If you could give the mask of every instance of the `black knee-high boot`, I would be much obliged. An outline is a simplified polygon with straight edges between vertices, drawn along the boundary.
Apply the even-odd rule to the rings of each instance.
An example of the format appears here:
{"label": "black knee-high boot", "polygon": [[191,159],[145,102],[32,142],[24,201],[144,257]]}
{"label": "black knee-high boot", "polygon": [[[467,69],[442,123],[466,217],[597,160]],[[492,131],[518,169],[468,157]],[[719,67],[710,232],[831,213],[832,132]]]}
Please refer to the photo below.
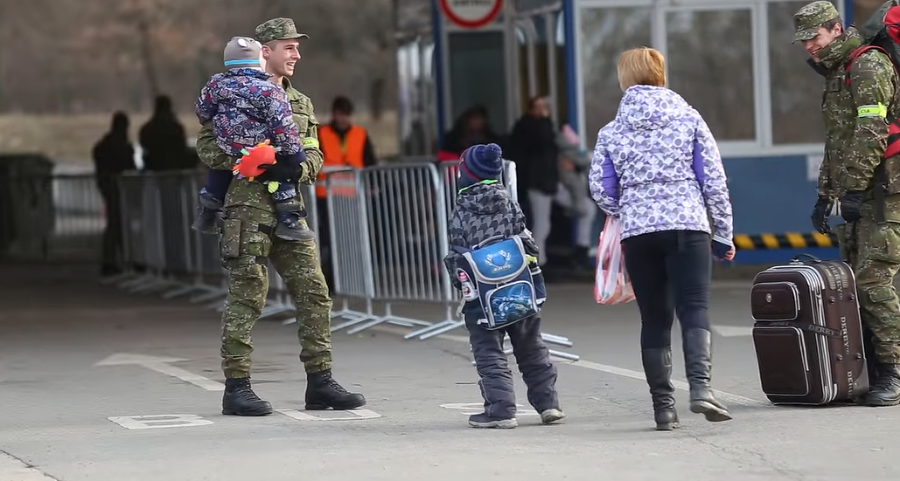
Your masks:
{"label": "black knee-high boot", "polygon": [[642,361],[645,374],[650,390],[657,430],[671,430],[679,427],[678,415],[675,408],[674,387],[671,381],[672,365],[671,348],[642,349]]}
{"label": "black knee-high boot", "polygon": [[713,422],[727,421],[732,419],[726,407],[716,399],[710,386],[711,372],[711,331],[704,329],[691,329],[683,332],[683,344],[686,374],[690,387],[690,408],[693,413],[704,414],[707,420]]}

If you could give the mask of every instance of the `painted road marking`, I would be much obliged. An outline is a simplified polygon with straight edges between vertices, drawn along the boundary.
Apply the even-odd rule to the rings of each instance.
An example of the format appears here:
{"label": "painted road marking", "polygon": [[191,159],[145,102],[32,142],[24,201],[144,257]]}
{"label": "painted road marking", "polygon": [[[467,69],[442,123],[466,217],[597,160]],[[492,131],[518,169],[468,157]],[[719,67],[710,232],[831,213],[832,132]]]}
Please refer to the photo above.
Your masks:
{"label": "painted road marking", "polygon": [[169,365],[170,363],[186,361],[185,359],[150,356],[137,354],[119,353],[111,356],[95,364],[94,366],[138,365],[148,369],[162,373],[192,384],[208,391],[220,391],[224,390],[224,384],[193,373],[180,368]]}
{"label": "painted road marking", "polygon": [[151,429],[170,428],[189,427],[210,425],[214,422],[205,419],[200,416],[191,414],[167,414],[165,415],[154,415],[132,416],[109,417],[107,419],[122,426],[127,429],[134,430]]}
{"label": "painted road marking", "polygon": [[[557,362],[557,364],[573,366],[607,373],[644,381],[646,381],[644,373],[622,368],[596,363],[581,359],[583,360],[564,362]],[[769,403],[717,390],[712,390],[720,400],[746,406],[758,407],[762,406],[767,407],[775,407]],[[449,335],[442,334],[434,337],[456,342],[469,343],[469,339],[461,336]],[[387,326],[378,326],[373,328],[374,330],[396,334],[403,335],[406,331]],[[674,387],[689,392],[689,385],[683,381],[672,379]]]}
{"label": "painted road marking", "polygon": [[[348,421],[370,419],[380,418],[381,415],[373,411],[366,409],[361,409],[342,411],[340,410],[336,411],[330,410],[321,412],[329,414],[322,416],[315,416],[291,409],[275,410],[284,415],[299,421]],[[332,416],[333,413],[344,413],[337,416]]]}
{"label": "painted road marking", "polygon": [[[472,415],[484,413],[484,406],[483,402],[478,402],[476,403],[455,403],[441,404],[440,407],[451,410],[458,410],[461,414],[469,416]],[[517,411],[516,414],[517,417],[523,416],[540,415],[536,411],[530,410],[524,410],[526,407],[520,404],[516,404]]]}
{"label": "painted road marking", "polygon": [[[588,361],[580,360],[569,364],[570,365],[621,376],[639,380],[646,381],[644,373],[616,367],[595,363]],[[720,400],[746,406],[763,406],[772,407],[771,404],[714,389],[713,392]],[[672,379],[671,381],[675,388],[689,392],[689,384],[683,381]]]}
{"label": "painted road marking", "polygon": [[60,481],[56,478],[54,478],[25,463],[19,459],[5,452],[0,451],[0,479],[12,481]]}

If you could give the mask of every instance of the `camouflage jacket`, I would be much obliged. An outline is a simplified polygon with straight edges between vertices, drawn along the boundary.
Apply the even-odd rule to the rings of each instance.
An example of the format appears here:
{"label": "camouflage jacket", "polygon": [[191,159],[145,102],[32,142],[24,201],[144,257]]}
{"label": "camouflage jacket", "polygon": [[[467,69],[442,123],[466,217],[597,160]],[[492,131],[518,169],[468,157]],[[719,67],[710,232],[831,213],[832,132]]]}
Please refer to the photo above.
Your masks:
{"label": "camouflage jacket", "polygon": [[[323,163],[323,156],[319,146],[317,130],[318,122],[315,116],[313,105],[310,99],[292,87],[288,79],[284,79],[284,86],[299,133],[306,155],[307,161],[301,164],[301,174],[298,179],[299,184],[314,184]],[[262,183],[241,178],[235,178],[231,183],[225,201],[225,207],[246,206],[262,209],[268,212],[275,212],[272,198]],[[230,170],[237,159],[228,155],[218,147],[211,121],[203,124],[198,136],[196,149],[201,162],[212,170]],[[298,201],[303,198],[298,196]]]}
{"label": "camouflage jacket", "polygon": [[[863,191],[872,188],[876,166],[882,161],[888,137],[888,120],[900,112],[900,80],[890,59],[881,51],[869,50],[859,56],[851,65],[848,73],[845,69],[853,50],[861,45],[862,40],[856,29],[851,27],[840,37],[819,52],[818,56],[827,71],[822,107],[826,138],[825,153],[818,180],[818,196],[834,199],[842,197],[847,191]],[[889,179],[889,193],[900,193],[900,160],[895,156],[887,161],[886,166]]]}
{"label": "camouflage jacket", "polygon": [[215,74],[203,88],[195,104],[196,115],[201,124],[212,120],[218,146],[229,156],[240,156],[242,149],[253,146],[268,139],[277,150],[285,155],[293,155],[301,150],[301,142],[286,93],[282,87],[269,81],[269,74],[259,70],[250,68],[233,68],[223,73]]}

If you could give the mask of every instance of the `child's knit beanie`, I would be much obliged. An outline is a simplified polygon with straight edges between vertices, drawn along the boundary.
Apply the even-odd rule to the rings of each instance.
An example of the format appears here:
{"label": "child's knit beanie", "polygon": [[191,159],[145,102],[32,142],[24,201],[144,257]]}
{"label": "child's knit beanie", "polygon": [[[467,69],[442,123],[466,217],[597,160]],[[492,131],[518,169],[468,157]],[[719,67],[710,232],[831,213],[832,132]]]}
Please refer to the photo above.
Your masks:
{"label": "child's knit beanie", "polygon": [[226,45],[224,52],[224,65],[229,68],[252,67],[260,67],[259,56],[260,56],[261,44],[252,38],[242,37],[233,37]]}
{"label": "child's knit beanie", "polygon": [[483,180],[500,180],[502,176],[502,169],[503,165],[502,156],[502,149],[496,144],[492,143],[485,145],[480,144],[468,148],[463,154],[460,164],[460,169],[461,175],[466,175],[472,178],[475,182],[479,182]]}

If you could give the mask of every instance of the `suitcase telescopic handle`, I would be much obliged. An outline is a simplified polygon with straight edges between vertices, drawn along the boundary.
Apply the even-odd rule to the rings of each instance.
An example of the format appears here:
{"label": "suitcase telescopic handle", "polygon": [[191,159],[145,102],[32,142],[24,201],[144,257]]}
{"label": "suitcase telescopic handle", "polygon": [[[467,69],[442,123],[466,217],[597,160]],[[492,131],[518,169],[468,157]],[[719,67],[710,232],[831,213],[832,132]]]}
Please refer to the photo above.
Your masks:
{"label": "suitcase telescopic handle", "polygon": [[798,255],[793,258],[793,261],[798,262],[802,262],[804,258],[805,258],[811,262],[815,263],[819,263],[822,262],[820,259],[810,254],[803,253]]}

